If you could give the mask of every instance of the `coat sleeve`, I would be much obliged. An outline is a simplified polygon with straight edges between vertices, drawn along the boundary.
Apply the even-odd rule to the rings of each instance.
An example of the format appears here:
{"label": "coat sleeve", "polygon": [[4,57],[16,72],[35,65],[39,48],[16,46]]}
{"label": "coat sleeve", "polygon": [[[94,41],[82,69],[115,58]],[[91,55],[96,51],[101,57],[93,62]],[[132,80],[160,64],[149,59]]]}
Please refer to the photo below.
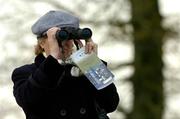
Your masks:
{"label": "coat sleeve", "polygon": [[105,88],[100,90],[96,90],[96,94],[95,92],[96,96],[95,95],[97,102],[101,108],[105,109],[107,113],[108,112],[109,113],[115,111],[119,103],[119,99],[120,101],[119,96],[116,88],[115,86],[114,83],[111,84]]}
{"label": "coat sleeve", "polygon": [[14,84],[13,91],[15,97],[18,104],[21,106],[21,105],[33,102],[38,102],[43,101],[40,99],[45,99],[49,91],[57,86],[57,82],[61,82],[60,81],[59,77],[61,77],[63,70],[64,67],[58,63],[56,59],[55,60],[52,56],[48,56],[45,60],[39,67],[40,68],[33,68],[32,65],[26,65],[15,69],[12,74],[12,80]]}
{"label": "coat sleeve", "polygon": [[[95,97],[97,101],[97,102],[101,108],[105,109],[107,113],[108,112],[109,113],[115,111],[119,103],[120,98],[119,97],[119,93],[118,95],[117,89],[114,83],[111,84],[105,88],[104,88],[100,90],[96,90],[95,88]],[[102,61],[107,67],[107,62],[106,62],[102,60]]]}

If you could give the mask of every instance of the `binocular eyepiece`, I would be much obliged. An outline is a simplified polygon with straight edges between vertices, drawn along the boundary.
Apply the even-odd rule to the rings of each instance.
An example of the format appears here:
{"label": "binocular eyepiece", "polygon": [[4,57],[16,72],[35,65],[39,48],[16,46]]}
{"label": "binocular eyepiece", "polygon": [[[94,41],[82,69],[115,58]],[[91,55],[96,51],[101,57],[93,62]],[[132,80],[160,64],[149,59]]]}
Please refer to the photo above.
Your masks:
{"label": "binocular eyepiece", "polygon": [[86,40],[90,38],[91,38],[92,34],[92,31],[88,28],[83,28],[83,29],[71,27],[65,27],[61,28],[61,30],[57,31],[55,37],[56,35],[56,39],[60,41],[66,40],[77,39],[82,39]]}

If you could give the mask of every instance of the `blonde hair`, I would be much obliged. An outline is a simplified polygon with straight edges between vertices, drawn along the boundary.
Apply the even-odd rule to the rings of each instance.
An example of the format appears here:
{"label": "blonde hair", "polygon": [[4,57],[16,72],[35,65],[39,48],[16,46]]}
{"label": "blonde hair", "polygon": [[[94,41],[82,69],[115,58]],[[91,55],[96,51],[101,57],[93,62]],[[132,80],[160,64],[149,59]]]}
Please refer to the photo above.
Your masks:
{"label": "blonde hair", "polygon": [[34,50],[35,55],[38,55],[43,53],[44,51],[44,50],[41,46],[41,44],[45,41],[45,37],[42,37],[37,39],[37,44],[35,46],[35,50],[34,48],[35,52]]}

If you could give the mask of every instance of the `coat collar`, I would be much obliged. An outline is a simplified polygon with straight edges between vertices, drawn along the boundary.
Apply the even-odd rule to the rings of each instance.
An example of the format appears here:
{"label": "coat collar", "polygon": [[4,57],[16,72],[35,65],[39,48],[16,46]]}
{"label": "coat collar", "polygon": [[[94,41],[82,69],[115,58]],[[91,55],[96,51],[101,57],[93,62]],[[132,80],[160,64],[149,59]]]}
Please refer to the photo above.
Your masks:
{"label": "coat collar", "polygon": [[[82,73],[78,67],[72,64],[67,63],[66,66],[67,69],[69,67],[70,68],[70,72],[72,76],[77,77],[81,76],[82,74]],[[36,67],[37,67],[41,66],[39,65],[47,58],[42,54],[37,55],[35,58],[35,62],[34,60]]]}
{"label": "coat collar", "polygon": [[35,57],[35,61],[34,61],[36,66],[39,67],[41,63],[45,60],[45,58],[43,54],[40,54]]}
{"label": "coat collar", "polygon": [[[46,58],[43,54],[40,54],[35,57],[35,61],[34,61],[36,66],[39,67],[40,65]],[[76,66],[71,62],[73,61],[67,60],[66,63],[66,65],[71,65]],[[57,61],[61,64],[62,64],[62,60]]]}

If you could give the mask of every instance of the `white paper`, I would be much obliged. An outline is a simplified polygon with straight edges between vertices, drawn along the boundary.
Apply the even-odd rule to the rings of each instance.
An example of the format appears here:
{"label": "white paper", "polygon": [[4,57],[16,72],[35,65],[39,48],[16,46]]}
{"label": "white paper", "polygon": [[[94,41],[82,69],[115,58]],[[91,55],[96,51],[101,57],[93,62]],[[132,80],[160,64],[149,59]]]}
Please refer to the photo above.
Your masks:
{"label": "white paper", "polygon": [[71,55],[71,58],[74,63],[78,66],[83,73],[98,90],[99,90],[104,88],[112,83],[114,79],[114,75],[112,73],[106,66],[97,56],[95,53],[87,54],[85,54],[85,47],[83,47]]}

